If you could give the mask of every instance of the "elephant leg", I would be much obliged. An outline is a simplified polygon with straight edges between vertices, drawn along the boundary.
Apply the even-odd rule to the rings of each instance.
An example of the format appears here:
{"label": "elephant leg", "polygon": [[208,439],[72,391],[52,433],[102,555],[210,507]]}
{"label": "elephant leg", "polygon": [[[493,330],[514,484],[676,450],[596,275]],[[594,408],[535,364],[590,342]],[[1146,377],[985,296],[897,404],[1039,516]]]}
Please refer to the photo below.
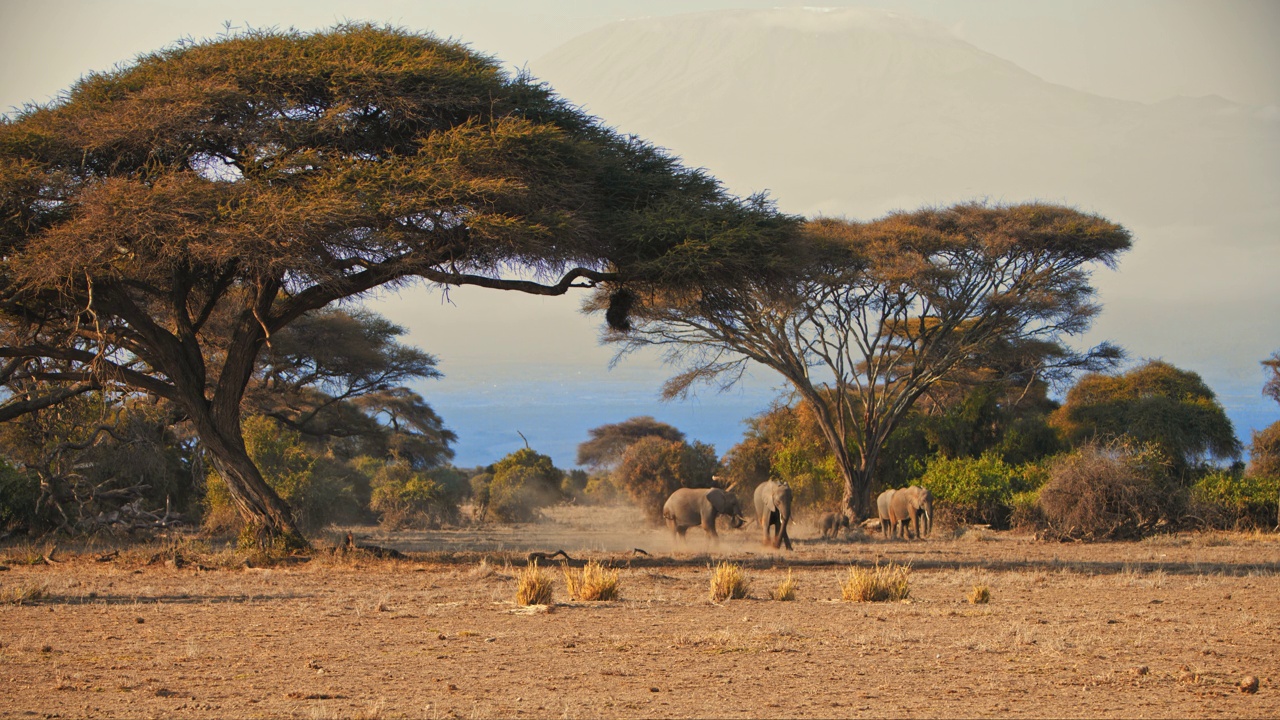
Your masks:
{"label": "elephant leg", "polygon": [[780,536],[787,550],[792,550],[792,544],[790,540],[787,532],[787,528],[786,523],[783,523],[780,532]]}

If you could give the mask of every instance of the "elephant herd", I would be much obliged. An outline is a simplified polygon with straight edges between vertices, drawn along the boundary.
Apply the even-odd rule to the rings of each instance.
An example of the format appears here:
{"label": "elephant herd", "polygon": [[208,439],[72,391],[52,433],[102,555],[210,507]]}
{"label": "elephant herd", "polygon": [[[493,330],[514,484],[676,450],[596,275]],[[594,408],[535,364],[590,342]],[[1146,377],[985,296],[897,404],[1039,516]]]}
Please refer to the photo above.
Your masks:
{"label": "elephant herd", "polygon": [[[662,508],[662,518],[676,539],[684,541],[687,529],[700,526],[712,541],[719,541],[715,523],[718,517],[725,516],[733,528],[741,528],[747,523],[738,497],[722,488],[680,488],[673,492]],[[910,538],[912,528],[917,539],[929,534],[932,528],[933,504],[932,494],[925,488],[913,486],[896,490],[887,490],[877,498],[877,507],[882,530],[886,536]],[[753,502],[764,545],[777,549],[784,546],[789,550],[793,547],[787,531],[792,515],[793,490],[785,483],[769,480],[757,486],[753,495]],[[822,538],[835,538],[840,529],[850,527],[849,517],[842,513],[826,513],[819,520]]]}

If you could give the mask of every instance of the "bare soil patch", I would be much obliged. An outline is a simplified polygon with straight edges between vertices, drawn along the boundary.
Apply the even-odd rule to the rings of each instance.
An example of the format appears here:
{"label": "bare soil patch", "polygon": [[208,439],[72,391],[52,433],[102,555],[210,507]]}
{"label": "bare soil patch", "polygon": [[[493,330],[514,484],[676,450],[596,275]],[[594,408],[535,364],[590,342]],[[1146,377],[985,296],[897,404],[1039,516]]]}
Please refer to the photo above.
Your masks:
{"label": "bare soil patch", "polygon": [[[1280,539],[1273,535],[1215,534],[1170,536],[1136,543],[1056,544],[984,529],[923,541],[819,541],[817,527],[794,526],[795,552],[767,552],[752,532],[724,532],[721,546],[709,549],[695,531],[685,548],[631,520],[629,512],[560,507],[542,524],[395,535],[357,528],[361,541],[402,550],[407,561],[318,553],[308,560],[252,568],[231,562],[228,554],[189,552],[186,562],[151,561],[160,547],[127,548],[103,563],[95,560],[106,548],[54,554],[55,564],[24,564],[41,554],[22,547],[0,548],[0,649],[0,717],[875,717],[992,716],[1107,717],[1280,717]],[[560,550],[580,564],[591,558],[619,568],[619,600],[595,603],[570,600],[559,564],[539,561],[555,580],[553,605],[517,607],[516,578],[529,553]],[[909,600],[894,603],[850,603],[839,600],[849,567],[891,562],[911,564]],[[722,559],[742,565],[752,586],[748,599],[710,602],[711,569]],[[769,599],[789,571],[797,586],[793,602]],[[973,605],[966,599],[976,585],[989,587],[990,602]],[[1260,679],[1256,694],[1236,687],[1246,675]]]}

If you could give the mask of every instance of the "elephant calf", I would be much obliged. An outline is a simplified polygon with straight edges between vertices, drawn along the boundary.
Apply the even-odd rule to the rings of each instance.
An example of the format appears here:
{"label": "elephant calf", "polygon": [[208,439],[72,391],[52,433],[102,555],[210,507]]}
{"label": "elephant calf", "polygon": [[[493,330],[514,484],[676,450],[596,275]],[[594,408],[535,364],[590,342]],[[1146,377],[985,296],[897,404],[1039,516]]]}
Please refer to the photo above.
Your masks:
{"label": "elephant calf", "polygon": [[684,540],[686,531],[693,526],[701,526],[711,540],[717,541],[716,520],[719,515],[730,516],[732,528],[741,528],[746,522],[742,515],[741,506],[737,497],[719,488],[681,488],[674,491],[663,506],[662,516],[667,526],[673,533],[673,538]]}
{"label": "elephant calf", "polygon": [[827,512],[820,517],[819,522],[821,537],[825,539],[835,539],[841,529],[846,529],[850,527],[850,521],[848,516],[843,513]]}

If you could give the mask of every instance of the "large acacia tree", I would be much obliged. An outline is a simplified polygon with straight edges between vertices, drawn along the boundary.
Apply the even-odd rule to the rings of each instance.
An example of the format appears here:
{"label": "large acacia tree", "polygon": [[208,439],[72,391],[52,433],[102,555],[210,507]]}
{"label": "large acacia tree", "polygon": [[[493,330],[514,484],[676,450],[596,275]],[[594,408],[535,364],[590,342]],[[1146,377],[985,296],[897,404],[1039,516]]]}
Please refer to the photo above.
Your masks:
{"label": "large acacia tree", "polygon": [[195,429],[243,514],[270,535],[302,542],[286,504],[267,486],[245,450],[240,425],[242,396],[270,337],[309,311],[383,285],[419,278],[443,285],[468,284],[540,294],[560,294],[580,285],[607,287],[615,299],[608,319],[624,327],[631,284],[695,285],[735,276],[792,224],[759,201],[732,199],[716,181],[639,140],[617,134],[524,76],[512,76],[491,59],[428,35],[371,26],[344,26],[321,33],[261,31],[169,48],[110,72],[89,74],[48,106],[31,106],[0,122],[0,378],[11,389],[33,379],[54,390],[42,396],[14,391],[3,397],[0,420],[94,388],[122,387],[172,400]]}
{"label": "large acacia tree", "polygon": [[762,275],[736,285],[648,294],[637,301],[632,332],[612,335],[625,350],[654,345],[665,347],[670,361],[689,367],[666,385],[666,395],[678,396],[700,381],[733,382],[752,361],[781,373],[813,410],[843,478],[843,505],[860,517],[866,513],[878,463],[886,441],[921,396],[945,380],[981,376],[1031,385],[1074,369],[1096,367],[1118,357],[1119,349],[1105,344],[1086,351],[1072,350],[1064,340],[1085,330],[1098,311],[1089,275],[1091,263],[1111,266],[1131,242],[1127,230],[1104,219],[1060,206],[1034,204],[1000,207],[966,203],[948,208],[896,213],[869,223],[820,218],[806,225],[807,261],[799,272],[783,278]]}

